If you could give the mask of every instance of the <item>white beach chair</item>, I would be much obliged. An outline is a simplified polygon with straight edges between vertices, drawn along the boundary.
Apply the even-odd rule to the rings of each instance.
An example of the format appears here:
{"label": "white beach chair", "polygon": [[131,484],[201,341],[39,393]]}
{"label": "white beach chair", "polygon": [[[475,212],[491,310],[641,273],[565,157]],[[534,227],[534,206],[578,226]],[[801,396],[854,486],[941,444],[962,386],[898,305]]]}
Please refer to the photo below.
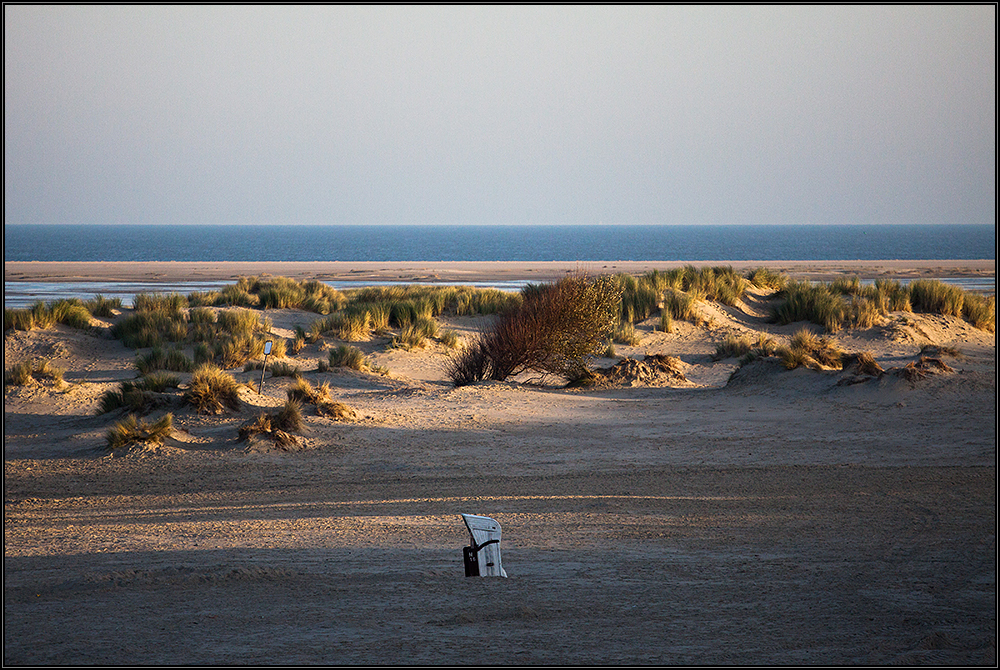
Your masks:
{"label": "white beach chair", "polygon": [[500,541],[501,537],[501,525],[492,518],[481,516],[461,514],[472,539],[472,546],[464,548],[464,553],[466,576],[496,576],[507,577],[501,563]]}

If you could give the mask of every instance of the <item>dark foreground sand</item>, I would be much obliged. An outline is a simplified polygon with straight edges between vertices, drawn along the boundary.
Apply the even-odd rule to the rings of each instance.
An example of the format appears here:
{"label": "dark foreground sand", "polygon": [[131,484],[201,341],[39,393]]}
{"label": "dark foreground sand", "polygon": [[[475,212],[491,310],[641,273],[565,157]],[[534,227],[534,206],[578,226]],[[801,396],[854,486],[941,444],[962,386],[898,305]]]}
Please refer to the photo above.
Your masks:
{"label": "dark foreground sand", "polygon": [[[66,368],[66,385],[4,388],[4,664],[762,664],[996,664],[996,336],[940,315],[894,314],[872,329],[837,334],[842,349],[870,351],[887,371],[916,361],[926,343],[958,349],[961,355],[941,354],[948,367],[910,382],[894,373],[861,382],[842,372],[786,371],[761,362],[730,380],[736,359],[712,360],[715,345],[726,333],[765,330],[783,342],[803,324],[780,327],[765,323],[759,295],[738,310],[705,305],[711,327],[681,323],[669,334],[640,323],[641,343],[618,354],[666,353],[682,360],[687,381],[581,391],[511,382],[452,388],[441,371],[449,353],[440,344],[413,351],[387,350],[383,339],[358,344],[392,375],[315,371],[326,350],[311,344],[293,360],[312,384],[330,382],[334,397],[359,411],[359,421],[338,424],[308,411],[300,451],[282,452],[263,442],[237,442],[237,425],[284,402],[287,379],[268,377],[261,392],[241,390],[244,408],[232,416],[202,417],[173,406],[175,432],[165,445],[108,457],[102,436],[115,417],[94,414],[100,393],[135,375],[134,353],[113,340],[61,327],[5,337],[5,365],[42,358]],[[462,512],[491,515],[502,523],[505,578],[464,578]],[[285,336],[314,316],[294,310],[270,310],[275,333]],[[468,337],[481,323],[473,318],[444,323]],[[257,384],[259,372],[235,372],[237,379]]]}

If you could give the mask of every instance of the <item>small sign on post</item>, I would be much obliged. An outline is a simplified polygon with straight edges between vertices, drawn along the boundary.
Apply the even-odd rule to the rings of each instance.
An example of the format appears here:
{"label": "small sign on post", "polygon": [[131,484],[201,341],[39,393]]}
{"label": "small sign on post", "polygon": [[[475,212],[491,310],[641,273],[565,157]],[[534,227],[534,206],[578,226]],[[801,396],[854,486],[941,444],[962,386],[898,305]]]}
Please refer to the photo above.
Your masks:
{"label": "small sign on post", "polygon": [[263,381],[264,377],[264,373],[266,369],[266,361],[267,357],[271,351],[272,345],[272,340],[265,341],[264,350],[264,363],[262,367],[262,371],[261,378],[258,389],[258,394],[260,395],[262,388]]}

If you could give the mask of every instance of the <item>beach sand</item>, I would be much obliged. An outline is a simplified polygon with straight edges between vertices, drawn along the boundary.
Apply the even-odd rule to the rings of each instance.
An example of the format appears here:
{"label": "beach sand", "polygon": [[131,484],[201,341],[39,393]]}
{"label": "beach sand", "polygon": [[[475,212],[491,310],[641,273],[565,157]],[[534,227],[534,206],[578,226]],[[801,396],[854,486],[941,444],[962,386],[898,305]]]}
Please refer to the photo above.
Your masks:
{"label": "beach sand", "polygon": [[698,267],[722,265],[741,271],[752,268],[767,267],[797,278],[828,281],[841,276],[860,276],[863,280],[881,277],[906,278],[935,277],[995,277],[995,259],[980,260],[834,261],[700,261],[695,263],[654,261],[500,262],[172,262],[5,262],[5,281],[133,281],[156,282],[235,280],[242,276],[283,276],[298,280],[315,279],[322,281],[402,281],[479,282],[525,280],[552,281],[573,272],[582,272],[592,275],[619,272],[638,274],[657,269],[663,270],[690,265]]}
{"label": "beach sand", "polygon": [[[737,369],[737,359],[712,360],[724,335],[765,331],[782,342],[803,326],[766,323],[767,294],[754,291],[736,308],[700,303],[707,327],[677,321],[671,333],[654,332],[655,318],[636,326],[642,339],[636,346],[615,345],[619,356],[666,354],[680,359],[683,378],[643,377],[593,389],[563,389],[555,380],[490,382],[454,388],[443,373],[450,351],[438,342],[414,351],[387,348],[387,337],[355,344],[390,373],[316,372],[330,345],[310,344],[290,360],[314,386],[329,381],[333,396],[359,413],[356,421],[336,422],[305,409],[306,426],[295,450],[280,450],[265,441],[238,442],[237,427],[258,413],[282,405],[290,379],[261,373],[236,371],[243,408],[210,418],[173,406],[175,433],[162,445],[108,455],[103,435],[120,414],[96,415],[100,394],[135,376],[135,352],[104,335],[113,319],[94,319],[94,333],[66,328],[5,334],[5,369],[24,360],[46,360],[65,369],[65,386],[40,383],[4,388],[4,664],[757,664],[996,665],[996,336],[944,315],[893,313],[871,329],[842,331],[834,336],[842,350],[871,352],[887,373],[866,379],[844,371],[785,370],[768,359]],[[670,263],[504,264],[77,264],[5,263],[5,280],[225,279],[264,273],[298,278],[487,281],[557,278],[567,273],[667,269]],[[763,264],[800,276],[993,276],[995,261]],[[459,513],[487,514],[502,523],[505,578],[464,578],[462,547],[470,542]],[[319,317],[299,310],[267,310],[277,336],[286,337]],[[908,380],[902,371],[929,343],[941,363]],[[471,337],[487,318],[443,317],[441,326]]]}

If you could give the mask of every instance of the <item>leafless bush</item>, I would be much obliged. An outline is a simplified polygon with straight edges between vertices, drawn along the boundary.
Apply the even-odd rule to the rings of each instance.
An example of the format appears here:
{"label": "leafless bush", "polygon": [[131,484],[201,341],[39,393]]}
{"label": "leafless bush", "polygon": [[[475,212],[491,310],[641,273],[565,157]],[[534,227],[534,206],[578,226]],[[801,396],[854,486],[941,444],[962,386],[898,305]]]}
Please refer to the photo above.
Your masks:
{"label": "leafless bush", "polygon": [[520,306],[502,313],[491,328],[480,333],[467,348],[452,358],[447,371],[449,376],[457,386],[485,379],[504,380],[520,373],[529,371],[557,374],[575,378],[586,368],[587,360],[603,351],[609,335],[617,324],[622,290],[611,277],[599,277],[592,280],[582,275],[573,275],[553,284],[534,286],[525,292]]}

